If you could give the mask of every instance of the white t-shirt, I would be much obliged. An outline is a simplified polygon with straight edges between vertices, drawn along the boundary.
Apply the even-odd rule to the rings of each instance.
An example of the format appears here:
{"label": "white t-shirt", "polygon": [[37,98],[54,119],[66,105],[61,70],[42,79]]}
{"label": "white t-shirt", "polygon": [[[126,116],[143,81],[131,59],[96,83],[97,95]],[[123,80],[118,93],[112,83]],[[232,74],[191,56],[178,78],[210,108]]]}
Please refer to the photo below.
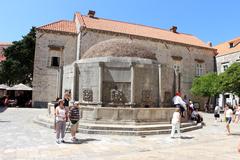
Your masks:
{"label": "white t-shirt", "polygon": [[233,112],[232,109],[228,109],[226,112],[226,117],[228,117],[228,118],[232,117]]}
{"label": "white t-shirt", "polygon": [[172,124],[180,123],[180,113],[178,112],[174,112],[173,115],[172,120]]}
{"label": "white t-shirt", "polygon": [[220,114],[220,107],[218,106],[216,106],[214,111],[216,115],[217,114]]}
{"label": "white t-shirt", "polygon": [[65,121],[66,119],[66,110],[64,107],[63,109],[59,107],[55,108],[57,109],[58,113],[56,117],[56,120],[59,121]]}
{"label": "white t-shirt", "polygon": [[180,104],[181,105],[186,105],[186,104],[182,99],[180,96],[175,96],[174,95],[173,100],[174,105]]}
{"label": "white t-shirt", "polygon": [[234,114],[239,115],[240,113],[240,107],[237,107],[236,113]]}

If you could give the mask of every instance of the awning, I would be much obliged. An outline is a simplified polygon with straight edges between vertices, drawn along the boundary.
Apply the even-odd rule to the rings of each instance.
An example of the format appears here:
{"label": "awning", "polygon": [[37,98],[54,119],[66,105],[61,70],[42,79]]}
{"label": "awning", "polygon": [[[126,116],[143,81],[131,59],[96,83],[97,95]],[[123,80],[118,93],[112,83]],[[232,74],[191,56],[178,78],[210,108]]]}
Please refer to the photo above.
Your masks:
{"label": "awning", "polygon": [[21,83],[17,85],[15,85],[12,87],[8,87],[7,90],[16,90],[27,91],[31,91],[32,89],[32,88]]}
{"label": "awning", "polygon": [[0,89],[6,89],[10,87],[4,84],[0,84]]}

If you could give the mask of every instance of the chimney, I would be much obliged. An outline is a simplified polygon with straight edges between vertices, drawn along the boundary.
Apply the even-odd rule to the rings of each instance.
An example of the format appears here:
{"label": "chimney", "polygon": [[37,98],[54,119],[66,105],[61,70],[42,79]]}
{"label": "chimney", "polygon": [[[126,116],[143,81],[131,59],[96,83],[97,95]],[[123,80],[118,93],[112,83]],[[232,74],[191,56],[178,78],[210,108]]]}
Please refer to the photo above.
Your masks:
{"label": "chimney", "polygon": [[177,26],[172,26],[170,29],[171,32],[176,33],[177,33]]}
{"label": "chimney", "polygon": [[93,18],[94,18],[95,14],[95,11],[91,10],[89,10],[88,15],[88,17]]}
{"label": "chimney", "polygon": [[208,42],[207,45],[210,47],[212,47],[212,42]]}

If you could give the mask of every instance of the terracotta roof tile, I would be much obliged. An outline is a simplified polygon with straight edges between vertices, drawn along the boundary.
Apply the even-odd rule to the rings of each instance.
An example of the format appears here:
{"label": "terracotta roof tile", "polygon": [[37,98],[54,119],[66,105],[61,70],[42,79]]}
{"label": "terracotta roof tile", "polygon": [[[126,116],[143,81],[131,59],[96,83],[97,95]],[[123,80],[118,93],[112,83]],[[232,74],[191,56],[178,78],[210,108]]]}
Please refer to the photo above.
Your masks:
{"label": "terracotta roof tile", "polygon": [[75,22],[72,21],[62,20],[60,21],[59,21],[52,23],[39,27],[38,28],[38,29],[45,30],[58,31],[62,32],[77,33],[76,28]]}
{"label": "terracotta roof tile", "polygon": [[[74,16],[74,20],[75,18],[79,21],[80,25],[86,28],[98,30],[107,31],[132,35],[145,37],[174,42],[179,43],[196,46],[212,49],[215,49],[211,47],[210,47],[202,41],[193,35],[181,33],[174,33],[170,31],[152,27],[142,25],[123,22],[98,18],[91,18],[87,16],[83,16],[78,11]],[[76,25],[74,21],[69,21],[64,20],[60,21],[45,25],[38,28],[38,29],[47,30],[60,31],[64,32],[77,33]]]}
{"label": "terracotta roof tile", "polygon": [[[236,37],[238,38],[235,38],[231,40],[220,44],[214,47],[216,48],[218,53],[219,53],[218,56],[220,56],[233,53],[236,52],[240,52],[240,37]],[[233,43],[233,47],[230,48],[230,43]]]}
{"label": "terracotta roof tile", "polygon": [[114,32],[127,34],[152,38],[174,42],[186,44],[203,47],[213,49],[196,37],[192,35],[180,33],[174,33],[170,31],[152,27],[142,25],[134,24],[123,22],[98,18],[91,18],[87,16],[82,16],[86,27],[87,28],[99,30],[109,31]]}

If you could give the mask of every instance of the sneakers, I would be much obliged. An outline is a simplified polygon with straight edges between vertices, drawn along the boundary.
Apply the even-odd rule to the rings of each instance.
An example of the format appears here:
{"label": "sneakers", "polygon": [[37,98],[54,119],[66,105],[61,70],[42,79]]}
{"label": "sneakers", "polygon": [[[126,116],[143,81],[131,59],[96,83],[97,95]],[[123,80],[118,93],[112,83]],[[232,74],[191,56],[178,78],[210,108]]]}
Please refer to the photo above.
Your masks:
{"label": "sneakers", "polygon": [[57,144],[60,144],[60,140],[58,138],[56,141]]}
{"label": "sneakers", "polygon": [[56,142],[57,144],[64,143],[65,143],[65,140],[63,139],[59,140],[61,139],[57,139]]}
{"label": "sneakers", "polygon": [[76,137],[72,137],[71,140],[71,141],[76,142],[77,141]]}

